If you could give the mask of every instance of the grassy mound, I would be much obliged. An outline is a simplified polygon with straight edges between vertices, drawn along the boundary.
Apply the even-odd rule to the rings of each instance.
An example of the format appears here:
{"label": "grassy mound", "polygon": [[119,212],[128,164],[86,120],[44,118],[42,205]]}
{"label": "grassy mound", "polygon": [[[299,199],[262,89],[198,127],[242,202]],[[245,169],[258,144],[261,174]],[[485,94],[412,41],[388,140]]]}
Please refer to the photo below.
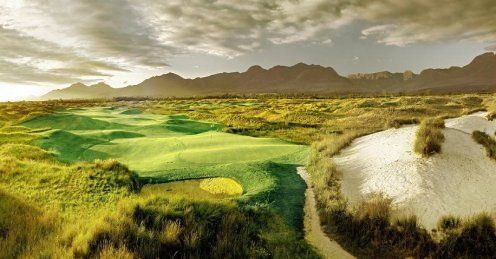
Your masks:
{"label": "grassy mound", "polygon": [[243,193],[243,189],[241,185],[235,181],[231,179],[227,178],[213,178],[209,179],[205,179],[200,182],[200,188],[214,194],[238,195],[239,195]]}
{"label": "grassy mound", "polygon": [[170,116],[170,118],[166,124],[166,129],[175,132],[186,134],[197,134],[209,131],[217,131],[223,128],[218,124],[208,123],[197,121],[190,120],[185,116],[178,115],[180,116]]}
{"label": "grassy mound", "polygon": [[132,115],[141,114],[144,112],[142,110],[134,108],[130,108],[132,109],[127,109],[124,111],[120,112],[120,114],[128,115]]}
{"label": "grassy mound", "polygon": [[68,113],[55,113],[47,116],[37,117],[33,119],[23,123],[24,126],[32,128],[42,128],[49,127],[54,129],[71,130],[97,130],[114,129],[121,128],[124,126],[117,123],[114,123],[85,116]]}
{"label": "grassy mound", "polygon": [[442,132],[442,128],[444,128],[444,120],[440,119],[427,119],[421,122],[419,126],[416,134],[416,138],[414,144],[414,151],[422,156],[427,157],[437,153],[441,153],[441,145],[444,140],[444,136]]}

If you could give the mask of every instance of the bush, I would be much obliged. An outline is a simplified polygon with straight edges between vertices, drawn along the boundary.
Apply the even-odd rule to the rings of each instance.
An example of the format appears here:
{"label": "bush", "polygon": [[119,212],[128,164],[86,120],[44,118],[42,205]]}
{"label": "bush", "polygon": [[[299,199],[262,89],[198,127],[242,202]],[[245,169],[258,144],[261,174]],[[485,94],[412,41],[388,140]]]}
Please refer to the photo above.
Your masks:
{"label": "bush", "polygon": [[486,153],[487,156],[493,159],[496,159],[496,142],[494,139],[484,132],[478,131],[474,131],[472,134],[472,138],[478,143],[484,146]]}
{"label": "bush", "polygon": [[414,144],[414,151],[422,156],[427,157],[437,153],[441,153],[441,145],[444,140],[444,136],[441,130],[444,126],[444,121],[441,119],[426,119],[420,124],[416,133],[416,138]]}
{"label": "bush", "polygon": [[442,241],[438,250],[435,255],[435,257],[442,258],[493,258],[496,254],[496,230],[494,221],[488,214],[481,214],[474,217],[464,224],[459,232],[454,232]]}
{"label": "bush", "polygon": [[[96,160],[91,164],[85,164],[90,179],[101,182],[105,183],[111,187],[126,187],[130,191],[139,191],[140,187],[139,177],[136,173],[131,171],[124,165],[115,160],[111,159],[109,160]],[[82,169],[81,167],[78,169]]]}
{"label": "bush", "polygon": [[416,118],[402,118],[400,119],[392,119],[387,121],[386,127],[389,128],[399,128],[404,125],[415,124],[419,123],[419,120]]}
{"label": "bush", "polygon": [[480,105],[483,101],[483,99],[479,97],[475,96],[467,96],[462,98],[461,97],[461,101],[467,105]]}
{"label": "bush", "polygon": [[443,231],[447,231],[457,229],[461,224],[461,220],[455,216],[447,215],[448,216],[444,216],[439,220],[438,225],[438,229]]}

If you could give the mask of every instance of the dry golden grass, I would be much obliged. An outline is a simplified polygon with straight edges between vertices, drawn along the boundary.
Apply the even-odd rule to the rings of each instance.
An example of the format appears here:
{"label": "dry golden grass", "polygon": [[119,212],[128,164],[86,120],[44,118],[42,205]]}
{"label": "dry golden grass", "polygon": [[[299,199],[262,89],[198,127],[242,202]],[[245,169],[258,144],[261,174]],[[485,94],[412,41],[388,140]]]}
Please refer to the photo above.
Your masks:
{"label": "dry golden grass", "polygon": [[472,134],[473,139],[478,143],[484,146],[487,156],[493,159],[496,159],[496,143],[495,139],[484,132],[478,131],[474,131]]}
{"label": "dry golden grass", "polygon": [[414,151],[419,154],[425,157],[428,157],[434,154],[441,152],[442,147],[441,147],[444,140],[444,136],[442,132],[442,128],[444,128],[444,120],[440,118],[436,118],[434,119],[427,119],[421,122],[416,133],[416,138],[414,144]]}

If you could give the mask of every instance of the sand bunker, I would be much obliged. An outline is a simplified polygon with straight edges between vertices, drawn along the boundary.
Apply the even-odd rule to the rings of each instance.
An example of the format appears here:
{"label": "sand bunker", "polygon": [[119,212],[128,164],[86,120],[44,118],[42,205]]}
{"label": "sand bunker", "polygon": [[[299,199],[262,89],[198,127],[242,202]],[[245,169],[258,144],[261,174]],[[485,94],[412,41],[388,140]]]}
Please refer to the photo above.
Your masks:
{"label": "sand bunker", "polygon": [[484,131],[493,136],[496,129],[496,123],[486,120],[484,112],[458,118],[446,120],[445,141],[442,146],[442,153],[428,158],[423,158],[413,152],[413,143],[417,126],[409,126],[398,129],[391,129],[359,138],[334,158],[338,168],[343,174],[342,191],[352,204],[370,194],[381,192],[393,199],[394,203],[400,211],[417,215],[421,223],[428,228],[433,228],[441,216],[450,214],[461,216],[468,216],[481,211],[496,211],[496,162],[487,157],[483,148],[472,139],[471,134],[473,130]]}

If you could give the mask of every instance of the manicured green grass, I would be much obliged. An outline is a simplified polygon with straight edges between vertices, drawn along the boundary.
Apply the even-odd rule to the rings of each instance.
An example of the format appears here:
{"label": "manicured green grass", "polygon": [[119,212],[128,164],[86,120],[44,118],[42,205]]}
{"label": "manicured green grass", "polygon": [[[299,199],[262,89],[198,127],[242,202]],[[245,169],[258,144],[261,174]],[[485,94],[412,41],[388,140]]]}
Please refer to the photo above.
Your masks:
{"label": "manicured green grass", "polygon": [[[257,138],[221,132],[222,126],[218,124],[192,120],[183,115],[159,115],[139,112],[135,109],[117,108],[87,108],[89,109],[66,110],[27,121],[21,125],[33,128],[51,128],[38,134],[43,136],[35,143],[48,150],[53,150],[61,160],[68,162],[86,161],[90,162],[96,159],[115,159],[137,172],[144,183],[160,183],[178,180],[211,177],[229,177],[239,182],[245,191],[240,200],[250,204],[262,202],[270,204],[292,225],[300,228],[305,185],[296,173],[295,166],[304,164],[308,151],[308,147],[270,138]],[[287,194],[286,189],[295,191]],[[279,187],[284,184],[284,189]]]}

